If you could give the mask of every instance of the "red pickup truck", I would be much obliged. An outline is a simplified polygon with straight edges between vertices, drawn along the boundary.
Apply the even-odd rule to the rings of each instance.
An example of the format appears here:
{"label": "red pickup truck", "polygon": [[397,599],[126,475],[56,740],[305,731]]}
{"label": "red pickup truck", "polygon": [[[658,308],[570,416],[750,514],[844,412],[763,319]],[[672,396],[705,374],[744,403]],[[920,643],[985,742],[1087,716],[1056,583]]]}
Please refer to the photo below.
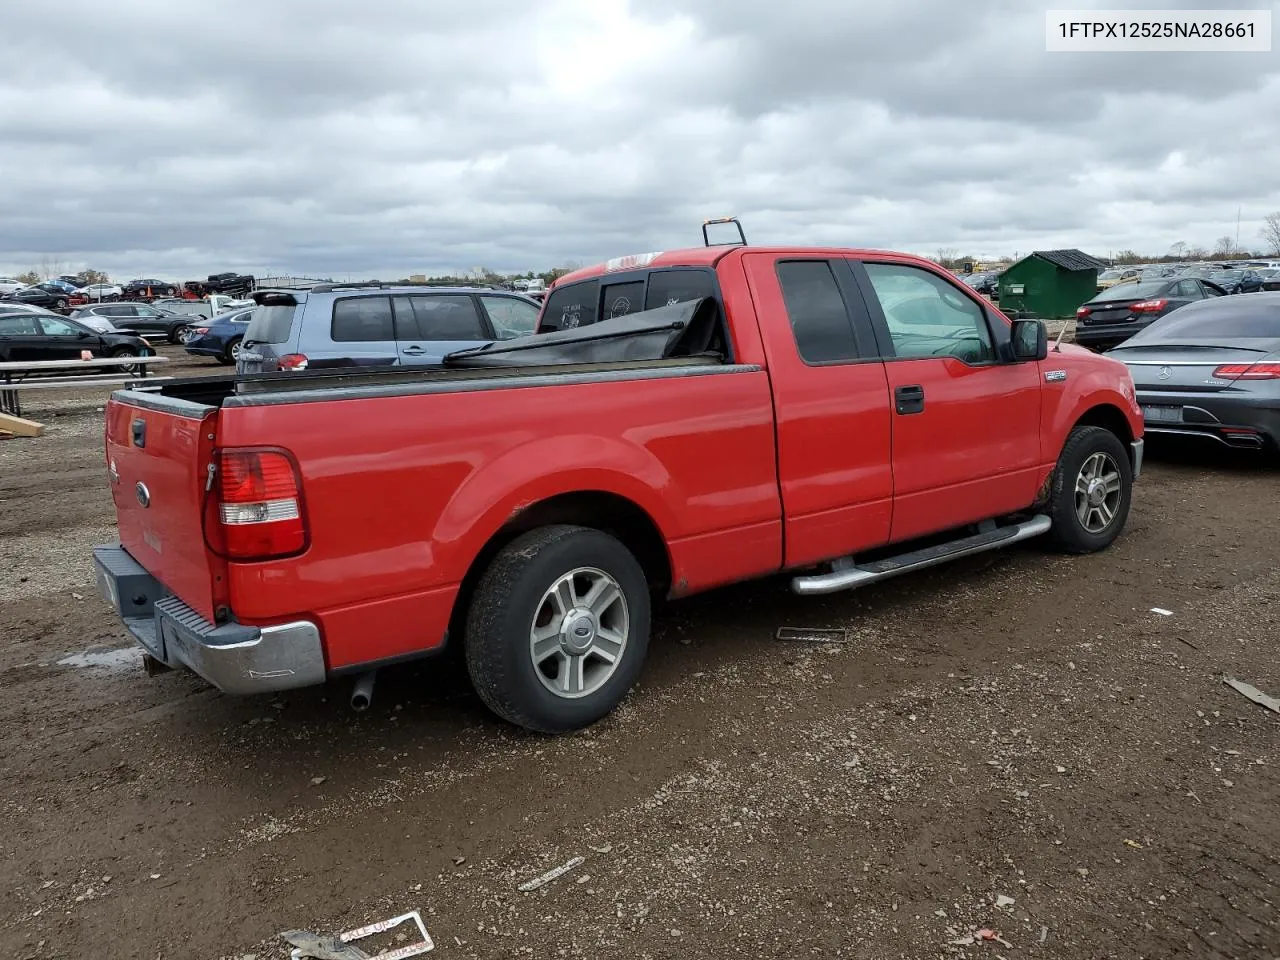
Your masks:
{"label": "red pickup truck", "polygon": [[[1125,365],[1068,345],[1050,347],[1040,321],[1011,321],[930,261],[881,251],[733,246],[629,256],[567,275],[548,292],[537,334],[452,355],[438,368],[347,369],[180,380],[118,391],[106,410],[106,457],[121,543],[94,550],[101,589],[146,651],[148,668],[187,667],[228,693],[275,691],[351,675],[365,704],[377,667],[462,644],[472,681],[485,703],[506,720],[546,733],[582,728],[611,712],[635,682],[645,657],[653,602],[787,570],[801,595],[843,590],[1042,534],[1073,553],[1104,549],[1121,532],[1142,462],[1142,415]],[[387,288],[394,311],[408,294]]]}

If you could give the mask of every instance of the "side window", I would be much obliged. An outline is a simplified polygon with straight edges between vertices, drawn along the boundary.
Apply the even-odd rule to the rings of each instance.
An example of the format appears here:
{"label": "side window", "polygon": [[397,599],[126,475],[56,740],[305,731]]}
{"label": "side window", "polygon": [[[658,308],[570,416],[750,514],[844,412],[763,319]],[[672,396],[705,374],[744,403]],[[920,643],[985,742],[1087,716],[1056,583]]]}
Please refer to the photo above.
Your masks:
{"label": "side window", "polygon": [[658,270],[650,273],[644,307],[647,311],[672,304],[716,296],[716,288],[713,275],[709,271],[699,270]]}
{"label": "side window", "polygon": [[808,364],[857,359],[858,355],[853,327],[843,298],[830,265],[826,260],[780,261],[777,266],[777,274],[799,354]]}
{"label": "side window", "polygon": [[590,280],[554,289],[549,295],[543,310],[539,332],[550,332],[575,328],[596,322],[599,293],[599,280]]}
{"label": "side window", "polygon": [[81,328],[58,318],[42,317],[39,322],[46,336],[74,337],[83,332]]}
{"label": "side window", "polygon": [[36,336],[40,334],[33,317],[26,316],[0,316],[0,336]]}
{"label": "side window", "polygon": [[601,319],[612,319],[643,311],[645,282],[641,280],[614,284],[604,286],[602,300]]}
{"label": "side window", "polygon": [[883,263],[864,263],[884,315],[897,358],[952,357],[971,363],[989,362],[995,357],[992,338],[981,308],[975,303],[940,277],[918,267]]}
{"label": "side window", "polygon": [[414,339],[433,341],[466,340],[488,340],[487,336],[473,299],[469,296],[456,296],[410,296],[417,322],[417,335]]}
{"label": "side window", "polygon": [[499,339],[509,339],[534,333],[539,311],[536,305],[514,297],[486,296],[482,295],[480,299]]}
{"label": "side window", "polygon": [[1201,287],[1205,298],[1218,297],[1223,295],[1222,293],[1212,287],[1202,284]]}
{"label": "side window", "polygon": [[1173,293],[1174,296],[1194,300],[1203,299],[1200,286],[1197,281],[1189,279],[1179,282],[1176,289]]}
{"label": "side window", "polygon": [[395,340],[390,300],[387,296],[345,298],[337,300],[333,306],[331,329],[331,339],[336,342],[371,342]]}

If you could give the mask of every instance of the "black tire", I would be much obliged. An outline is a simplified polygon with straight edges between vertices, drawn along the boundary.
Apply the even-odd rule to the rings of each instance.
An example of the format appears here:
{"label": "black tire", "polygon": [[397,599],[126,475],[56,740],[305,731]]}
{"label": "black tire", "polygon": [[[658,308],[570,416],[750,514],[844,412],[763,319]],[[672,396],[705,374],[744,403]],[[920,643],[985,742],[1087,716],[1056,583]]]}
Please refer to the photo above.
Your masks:
{"label": "black tire", "polygon": [[63,311],[67,309],[67,299],[58,298],[55,303],[55,310]]}
{"label": "black tire", "polygon": [[228,342],[222,354],[219,358],[219,362],[225,365],[229,365],[235,363],[234,351],[242,341],[242,337],[235,337]]}
{"label": "black tire", "polygon": [[191,324],[179,323],[170,327],[168,333],[168,340],[170,344],[178,345],[185,342],[185,338],[191,329]]}
{"label": "black tire", "polygon": [[[512,723],[537,732],[555,734],[588,727],[614,710],[637,680],[646,655],[650,629],[650,593],[643,570],[631,552],[615,538],[600,531],[579,526],[557,525],[536,529],[515,539],[495,556],[476,587],[468,613],[464,640],[467,668],[477,694],[494,713]],[[571,572],[588,567],[605,574],[620,590],[628,629],[615,666],[596,690],[572,697],[552,692],[548,685],[559,683],[534,665],[531,632],[549,600],[544,599],[548,591]],[[558,652],[543,664],[560,663]]]}
{"label": "black tire", "polygon": [[[1061,453],[1052,480],[1049,512],[1053,522],[1052,537],[1059,549],[1072,553],[1089,553],[1106,549],[1124,528],[1130,508],[1132,495],[1132,468],[1125,446],[1115,434],[1105,428],[1093,426],[1079,426],[1071,431]],[[1088,493],[1083,493],[1084,507],[1077,495],[1077,485],[1084,482],[1081,470],[1101,462],[1107,477],[1118,474],[1119,488],[1114,504],[1103,483],[1103,505],[1094,506]],[[1110,519],[1100,526],[1105,514],[1100,512],[1104,506],[1109,509]],[[1081,516],[1080,509],[1085,509],[1090,524]],[[1095,457],[1106,458],[1099,462]]]}
{"label": "black tire", "polygon": [[[137,351],[129,347],[119,347],[111,351],[110,355],[112,358],[135,357],[139,355]],[[107,368],[111,372],[126,374],[136,373],[140,372],[141,365],[122,364],[118,366]]]}

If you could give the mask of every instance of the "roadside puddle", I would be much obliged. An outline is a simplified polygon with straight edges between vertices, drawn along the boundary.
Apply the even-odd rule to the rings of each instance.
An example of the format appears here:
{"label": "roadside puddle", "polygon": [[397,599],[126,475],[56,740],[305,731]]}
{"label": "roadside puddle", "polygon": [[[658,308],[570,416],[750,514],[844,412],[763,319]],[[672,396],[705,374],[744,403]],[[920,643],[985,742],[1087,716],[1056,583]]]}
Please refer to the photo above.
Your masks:
{"label": "roadside puddle", "polygon": [[134,646],[120,649],[105,651],[89,651],[67,656],[57,661],[57,665],[79,668],[96,668],[114,670],[123,670],[141,667],[141,651]]}

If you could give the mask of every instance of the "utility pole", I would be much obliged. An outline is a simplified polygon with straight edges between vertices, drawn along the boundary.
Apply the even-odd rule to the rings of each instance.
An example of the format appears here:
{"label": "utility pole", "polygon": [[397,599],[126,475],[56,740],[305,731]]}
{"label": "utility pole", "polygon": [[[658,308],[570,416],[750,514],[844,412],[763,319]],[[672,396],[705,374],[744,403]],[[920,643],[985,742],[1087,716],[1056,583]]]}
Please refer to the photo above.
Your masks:
{"label": "utility pole", "polygon": [[1240,248],[1239,247],[1240,220],[1241,214],[1241,207],[1238,206],[1237,221],[1237,226],[1234,249],[1233,252],[1238,253]]}

